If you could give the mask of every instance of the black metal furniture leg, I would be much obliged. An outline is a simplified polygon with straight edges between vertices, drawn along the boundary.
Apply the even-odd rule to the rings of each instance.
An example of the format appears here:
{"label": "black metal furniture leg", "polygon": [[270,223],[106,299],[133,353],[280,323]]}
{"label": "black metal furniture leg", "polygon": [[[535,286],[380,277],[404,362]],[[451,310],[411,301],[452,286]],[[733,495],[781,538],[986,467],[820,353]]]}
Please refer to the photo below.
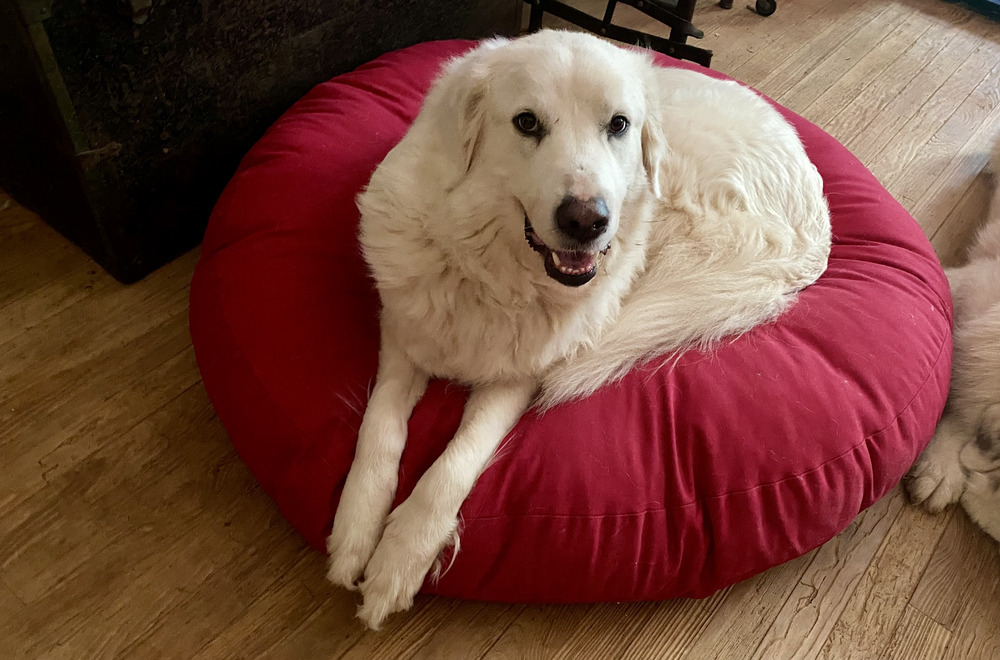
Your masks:
{"label": "black metal furniture leg", "polygon": [[[609,0],[602,20],[557,0],[523,0],[532,6],[529,21],[529,31],[534,32],[541,28],[543,13],[550,13],[593,33],[633,45],[638,44],[681,59],[686,59],[710,67],[712,51],[686,44],[687,37],[703,38],[703,33],[694,26],[691,21],[697,0]],[[612,20],[616,5],[620,2],[629,5],[671,28],[670,37],[666,39],[613,24]]]}
{"label": "black metal furniture leg", "polygon": [[539,0],[528,0],[531,5],[528,30],[530,32],[536,32],[541,29],[544,14],[544,10]]}

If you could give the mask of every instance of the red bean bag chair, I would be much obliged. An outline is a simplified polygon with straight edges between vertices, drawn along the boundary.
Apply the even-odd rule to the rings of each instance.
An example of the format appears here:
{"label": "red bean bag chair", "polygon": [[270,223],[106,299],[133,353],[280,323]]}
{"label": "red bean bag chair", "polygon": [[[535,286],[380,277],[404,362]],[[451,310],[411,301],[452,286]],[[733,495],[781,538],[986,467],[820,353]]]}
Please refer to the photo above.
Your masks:
{"label": "red bean bag chair", "polygon": [[[929,439],[947,398],[951,352],[951,303],[947,281],[922,230],[855,157],[818,127],[787,111],[824,179],[833,215],[834,244],[827,271],[784,316],[708,353],[688,352],[671,368],[644,367],[589,398],[523,417],[496,462],[483,474],[463,507],[462,547],[450,571],[424,591],[481,600],[556,602],[700,597],[802,554],[829,540],[897,483]],[[379,162],[406,131],[442,62],[471,48],[471,42],[446,40],[396,51],[315,88],[280,119],[247,155],[213,211],[191,290],[191,332],[207,391],[242,458],[291,523],[318,549],[323,549],[352,456],[378,357],[377,297],[356,242],[358,214],[354,199]],[[456,431],[467,392],[457,385],[434,381],[412,416],[396,501],[403,500]],[[660,56],[659,64],[720,74]]]}

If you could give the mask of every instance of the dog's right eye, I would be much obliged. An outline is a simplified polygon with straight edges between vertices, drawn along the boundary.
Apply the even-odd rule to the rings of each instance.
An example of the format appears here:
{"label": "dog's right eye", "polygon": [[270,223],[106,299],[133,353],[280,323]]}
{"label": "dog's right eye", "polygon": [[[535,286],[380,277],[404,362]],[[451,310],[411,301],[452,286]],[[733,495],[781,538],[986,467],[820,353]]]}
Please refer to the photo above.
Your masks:
{"label": "dog's right eye", "polygon": [[522,112],[514,117],[513,122],[518,131],[527,136],[537,137],[542,131],[542,127],[541,123],[533,113],[529,112]]}

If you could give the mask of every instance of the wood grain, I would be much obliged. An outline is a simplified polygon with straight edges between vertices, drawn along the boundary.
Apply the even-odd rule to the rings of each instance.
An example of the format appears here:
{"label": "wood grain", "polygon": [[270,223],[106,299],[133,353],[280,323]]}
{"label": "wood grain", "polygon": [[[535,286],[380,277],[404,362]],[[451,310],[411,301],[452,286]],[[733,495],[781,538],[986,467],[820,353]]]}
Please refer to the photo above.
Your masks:
{"label": "wood grain", "polygon": [[904,611],[893,638],[880,660],[941,660],[951,640],[952,633],[936,622],[908,605]]}
{"label": "wood grain", "polygon": [[856,588],[904,505],[902,496],[897,490],[864,512],[842,533],[820,548],[752,656],[754,660],[815,658],[845,609]]}
{"label": "wood grain", "polygon": [[974,596],[984,594],[981,588],[984,584],[995,586],[1000,580],[1000,574],[997,570],[998,558],[995,544],[991,544],[965,515],[959,511],[952,510],[949,522],[922,577],[909,602],[911,606],[954,633],[957,629],[961,618],[967,607],[978,607],[986,614],[992,614],[992,622],[1000,622],[1000,602],[995,599],[991,602]]}
{"label": "wood grain", "polygon": [[729,658],[746,657],[749,650],[757,648],[806,570],[815,557],[816,550],[731,587],[726,597],[712,616],[706,627],[683,657],[687,660],[699,660],[703,658]]}
{"label": "wood grain", "polygon": [[482,657],[486,660],[549,660],[575,636],[581,622],[595,606],[581,604],[577,605],[545,606],[531,605],[524,608],[506,631],[500,636],[496,642]]}
{"label": "wood grain", "polygon": [[819,652],[819,657],[828,660],[866,660],[880,656],[888,647],[911,596],[929,561],[937,541],[944,529],[947,521],[946,516],[930,516],[913,507],[904,506],[866,570]]}

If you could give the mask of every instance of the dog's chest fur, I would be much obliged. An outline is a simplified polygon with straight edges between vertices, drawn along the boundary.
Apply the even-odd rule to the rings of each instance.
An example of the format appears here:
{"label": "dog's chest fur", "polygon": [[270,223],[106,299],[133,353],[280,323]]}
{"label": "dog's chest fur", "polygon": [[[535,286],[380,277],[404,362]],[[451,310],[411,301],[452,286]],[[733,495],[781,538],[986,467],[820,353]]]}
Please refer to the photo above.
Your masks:
{"label": "dog's chest fur", "polygon": [[[425,235],[415,239],[422,247],[417,251],[367,249],[366,253],[377,279],[382,302],[382,332],[393,334],[415,363],[432,375],[474,384],[514,378],[538,377],[551,365],[594,341],[607,323],[617,315],[622,293],[613,283],[596,282],[585,291],[575,290],[556,283],[545,275],[538,256],[525,246],[478,251],[473,242],[464,241],[461,247],[437,243]],[[483,241],[503,242],[502,238],[483,237]],[[502,218],[499,222],[517,222],[517,218]]]}

